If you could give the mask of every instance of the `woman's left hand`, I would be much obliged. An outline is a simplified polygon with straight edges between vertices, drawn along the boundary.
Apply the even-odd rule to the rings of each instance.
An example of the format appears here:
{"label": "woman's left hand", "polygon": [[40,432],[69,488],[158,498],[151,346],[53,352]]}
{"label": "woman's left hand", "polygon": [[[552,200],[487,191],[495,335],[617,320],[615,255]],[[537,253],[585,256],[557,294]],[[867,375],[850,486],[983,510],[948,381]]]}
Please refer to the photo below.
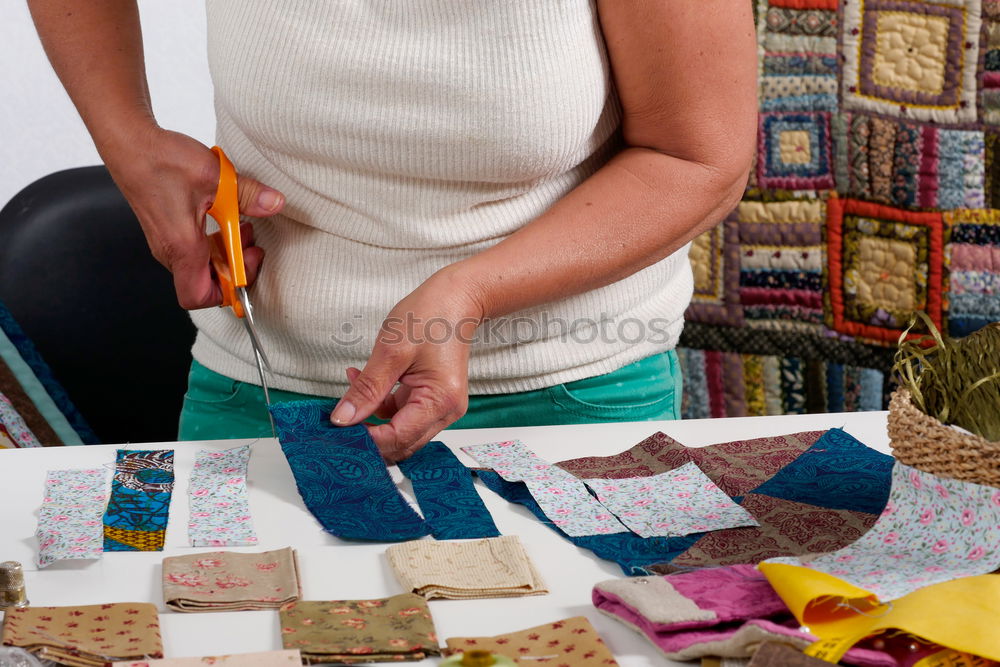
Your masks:
{"label": "woman's left hand", "polygon": [[464,414],[468,405],[468,369],[469,349],[476,330],[483,318],[483,312],[471,289],[446,269],[432,276],[396,305],[383,322],[377,342],[363,370],[352,368],[347,370],[350,386],[331,414],[331,421],[337,426],[358,424],[373,414],[390,422],[368,427],[384,458],[391,463],[403,460]]}

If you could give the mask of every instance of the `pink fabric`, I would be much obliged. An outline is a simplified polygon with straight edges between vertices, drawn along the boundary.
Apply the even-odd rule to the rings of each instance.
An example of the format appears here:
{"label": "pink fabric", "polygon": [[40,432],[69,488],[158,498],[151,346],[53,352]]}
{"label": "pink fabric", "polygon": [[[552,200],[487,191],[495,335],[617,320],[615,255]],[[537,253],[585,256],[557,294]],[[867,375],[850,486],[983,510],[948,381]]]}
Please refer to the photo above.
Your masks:
{"label": "pink fabric", "polygon": [[[599,585],[593,589],[592,600],[596,608],[638,629],[669,658],[698,644],[725,641],[747,626],[753,625],[772,633],[812,643],[818,638],[801,630],[785,605],[760,573],[752,565],[736,565],[668,575],[663,577],[678,593],[692,601],[701,610],[714,612],[717,618],[710,620],[684,620],[668,623],[653,622],[644,616],[641,609],[634,608],[617,595],[601,589]],[[849,651],[841,661],[862,667],[898,667],[898,661],[884,652],[856,648]]]}
{"label": "pink fabric", "polygon": [[967,270],[980,271],[1000,271],[1000,248],[993,246],[983,246],[971,244],[955,243],[950,246],[951,257],[950,262],[950,270],[955,271]]}

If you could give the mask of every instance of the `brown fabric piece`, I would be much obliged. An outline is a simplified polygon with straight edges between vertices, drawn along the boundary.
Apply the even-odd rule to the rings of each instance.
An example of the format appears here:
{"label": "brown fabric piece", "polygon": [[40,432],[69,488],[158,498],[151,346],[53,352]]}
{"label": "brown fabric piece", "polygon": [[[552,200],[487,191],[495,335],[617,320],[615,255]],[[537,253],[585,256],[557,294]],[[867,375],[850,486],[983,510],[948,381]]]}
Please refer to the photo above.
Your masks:
{"label": "brown fabric piece", "polygon": [[741,440],[688,450],[690,458],[709,478],[727,494],[731,496],[745,495],[772,477],[784,467],[796,459],[819,439],[825,431],[809,431],[785,435],[745,440]]}
{"label": "brown fabric piece", "polygon": [[776,642],[763,642],[754,654],[748,667],[829,667],[830,663],[806,655],[800,650],[789,645]]}
{"label": "brown fabric piece", "polygon": [[538,626],[521,631],[489,637],[458,637],[446,639],[447,653],[452,654],[472,649],[484,650],[512,658],[517,664],[536,666],[540,664],[571,665],[575,667],[592,667],[618,664],[588,619],[582,615]]}
{"label": "brown fabric piece", "polygon": [[293,549],[285,548],[261,553],[212,552],[164,558],[162,579],[164,600],[168,608],[181,612],[203,612],[275,609],[300,597],[300,585],[296,555]]}
{"label": "brown fabric piece", "polygon": [[741,564],[755,564],[772,557],[831,552],[846,546],[857,539],[878,520],[876,515],[846,510],[829,509],[758,494],[748,494],[740,504],[759,522],[760,526],[719,530],[705,535],[689,549],[668,564],[654,565],[649,568],[654,573],[665,574],[693,567]]}
{"label": "brown fabric piece", "polygon": [[292,602],[282,606],[279,613],[283,645],[286,649],[299,648],[306,664],[315,662],[346,664],[411,660],[421,660],[428,655],[440,655],[436,633],[427,603],[420,597],[410,592],[388,598],[369,600],[309,601]]}
{"label": "brown fabric piece", "polygon": [[163,657],[162,644],[156,608],[149,603],[116,603],[98,605],[55,607],[32,607],[6,610],[2,639],[4,645],[21,647],[41,657],[75,667],[101,667],[111,660],[132,660]]}
{"label": "brown fabric piece", "polygon": [[385,551],[391,567],[402,587],[427,599],[476,599],[548,594],[548,590],[517,536],[503,536],[468,542],[418,540],[391,546]]}
{"label": "brown fabric piece", "polygon": [[44,446],[60,446],[64,444],[37,408],[32,400],[26,393],[20,383],[4,360],[0,357],[0,392],[6,396],[39,442]]}
{"label": "brown fabric piece", "polygon": [[611,456],[600,456],[576,458],[556,463],[555,465],[582,479],[615,479],[651,476],[670,471],[691,461],[687,447],[661,432],[657,432],[627,450]]}

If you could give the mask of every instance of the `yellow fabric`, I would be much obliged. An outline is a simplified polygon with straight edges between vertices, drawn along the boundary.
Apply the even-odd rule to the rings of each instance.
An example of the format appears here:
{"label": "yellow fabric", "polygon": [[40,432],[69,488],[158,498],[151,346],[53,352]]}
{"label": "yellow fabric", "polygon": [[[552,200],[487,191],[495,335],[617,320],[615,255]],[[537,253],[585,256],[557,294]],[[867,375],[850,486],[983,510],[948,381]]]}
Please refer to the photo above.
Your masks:
{"label": "yellow fabric", "polygon": [[738,206],[738,214],[740,222],[751,223],[820,223],[825,222],[826,216],[825,200],[798,200],[775,202],[742,201]]}
{"label": "yellow fabric", "polygon": [[872,78],[878,85],[936,95],[941,93],[944,87],[950,22],[947,17],[924,15],[909,12],[879,11],[876,33],[876,52],[874,56]]}
{"label": "yellow fabric", "polygon": [[888,604],[880,604],[875,595],[828,574],[805,567],[773,563],[760,563],[759,568],[796,618],[821,640],[805,651],[809,655],[835,662],[860,639],[890,629],[898,629],[941,646],[1000,661],[1000,633],[996,633],[996,619],[1000,617],[1000,575],[984,575],[953,580],[922,588]]}

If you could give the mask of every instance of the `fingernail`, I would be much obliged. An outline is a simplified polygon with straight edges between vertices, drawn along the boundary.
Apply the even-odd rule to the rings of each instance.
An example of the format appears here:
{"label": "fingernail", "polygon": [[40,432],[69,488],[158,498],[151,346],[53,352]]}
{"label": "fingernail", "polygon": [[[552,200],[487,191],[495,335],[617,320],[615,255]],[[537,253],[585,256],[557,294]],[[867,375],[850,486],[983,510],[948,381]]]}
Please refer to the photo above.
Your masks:
{"label": "fingernail", "polygon": [[272,190],[263,190],[258,196],[258,205],[267,211],[272,211],[276,209],[280,203],[282,198],[280,194]]}
{"label": "fingernail", "polygon": [[351,420],[354,417],[356,410],[355,406],[349,401],[341,401],[336,407],[331,416],[331,421],[336,424],[345,424]]}

